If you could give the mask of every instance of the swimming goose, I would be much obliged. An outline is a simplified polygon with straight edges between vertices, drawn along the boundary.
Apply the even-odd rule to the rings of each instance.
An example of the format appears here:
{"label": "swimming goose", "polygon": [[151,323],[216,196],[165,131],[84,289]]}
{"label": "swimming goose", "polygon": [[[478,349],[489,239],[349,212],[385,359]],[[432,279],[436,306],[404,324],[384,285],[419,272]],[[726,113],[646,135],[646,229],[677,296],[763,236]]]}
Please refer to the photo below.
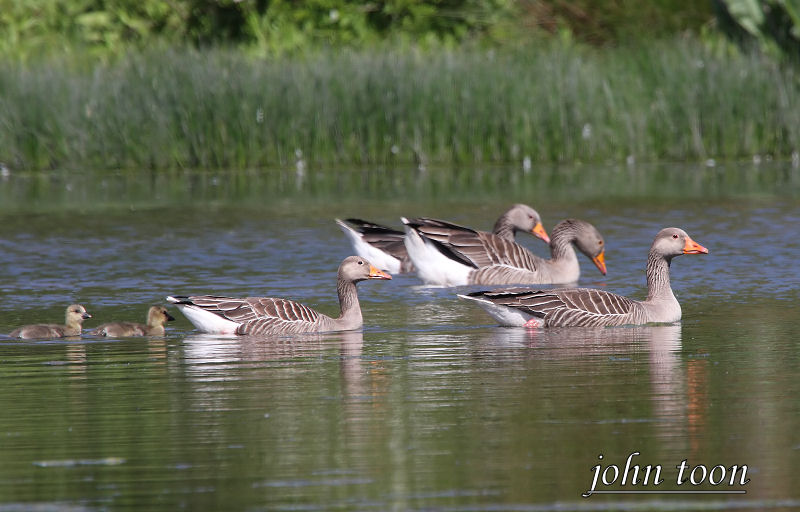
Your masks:
{"label": "swimming goose", "polygon": [[130,322],[115,322],[102,324],[91,331],[91,334],[96,335],[114,337],[155,336],[163,336],[165,333],[165,326],[166,322],[175,320],[164,306],[151,306],[148,311],[146,324]]}
{"label": "swimming goose", "polygon": [[678,228],[665,228],[658,233],[649,251],[646,269],[648,295],[645,301],[638,301],[602,290],[583,288],[542,290],[517,289],[476,292],[458,296],[463,299],[474,301],[503,325],[534,327],[601,326],[637,325],[649,323],[673,323],[681,320],[681,308],[671,289],[669,271],[672,258],[684,254],[707,254],[708,250],[690,238],[686,232]]}
{"label": "swimming goose", "polygon": [[[377,266],[393,273],[413,272],[414,268],[404,244],[405,233],[385,226],[354,218],[335,220],[349,239],[356,253],[366,258]],[[515,204],[499,217],[493,228],[492,233],[506,240],[514,242],[517,231],[529,232],[548,243],[550,240],[543,226],[538,212],[529,206],[522,204]],[[462,226],[435,219],[420,217],[412,220],[419,224],[431,224],[443,231],[449,227],[457,231],[469,229]]]}
{"label": "swimming goose", "polygon": [[535,255],[523,246],[490,233],[478,232],[465,228],[457,230],[451,225],[442,230],[435,225],[417,223],[415,219],[402,219],[406,226],[405,245],[419,277],[428,284],[451,286],[474,284],[495,285],[518,284],[563,284],[576,282],[580,275],[580,267],[573,245],[590,258],[602,273],[606,274],[603,238],[593,225],[585,221],[574,219],[564,220],[553,229],[550,241],[551,259],[545,259]]}
{"label": "swimming goose", "polygon": [[66,325],[48,324],[36,324],[23,326],[11,332],[9,336],[13,338],[31,339],[42,338],[57,338],[73,336],[77,336],[81,334],[83,321],[91,316],[82,305],[77,304],[73,304],[66,309],[65,320]]}
{"label": "swimming goose", "polygon": [[322,332],[352,330],[361,328],[363,324],[362,316],[355,283],[369,279],[391,279],[391,275],[374,267],[364,258],[357,256],[351,256],[344,259],[339,267],[337,287],[341,312],[338,318],[334,318],[318,312],[302,304],[287,299],[263,297],[235,298],[205,295],[197,296],[171,296],[166,299],[176,305],[195,327],[202,332],[221,334],[272,334]]}

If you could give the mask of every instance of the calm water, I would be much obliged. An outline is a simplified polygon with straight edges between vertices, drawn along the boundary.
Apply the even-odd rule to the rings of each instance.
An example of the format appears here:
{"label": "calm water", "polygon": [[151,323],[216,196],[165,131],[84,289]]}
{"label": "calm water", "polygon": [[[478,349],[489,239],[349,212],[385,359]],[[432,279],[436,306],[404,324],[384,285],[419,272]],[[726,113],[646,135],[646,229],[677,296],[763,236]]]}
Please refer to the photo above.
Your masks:
{"label": "calm water", "polygon": [[[606,237],[608,274],[605,278],[583,257],[581,282],[643,299],[645,253],[659,228],[678,225],[711,251],[708,256],[683,256],[673,261],[673,287],[684,309],[680,326],[533,331],[498,327],[482,310],[457,300],[453,289],[423,287],[413,275],[359,285],[366,326],[361,332],[291,338],[225,338],[200,334],[177,312],[165,338],[19,342],[0,336],[0,510],[388,510],[479,511],[800,509],[800,337],[800,276],[797,271],[800,175],[790,164],[770,167],[534,170],[530,173],[504,170],[393,173],[369,171],[342,174],[192,173],[125,175],[57,174],[40,177],[13,174],[0,182],[0,333],[31,322],[60,322],[67,304],[80,301],[94,316],[86,327],[113,320],[143,321],[147,307],[174,293],[273,295],[297,299],[331,313],[336,312],[335,270],[351,250],[332,218],[354,215],[397,226],[399,215],[433,215],[487,230],[511,202],[524,201],[538,209],[548,229],[567,216],[591,220]],[[596,486],[596,490],[746,490],[746,494],[612,494],[581,497],[592,485],[595,464],[623,466],[634,451],[633,464],[663,466],[661,485]],[[676,485],[677,464],[709,468],[747,465],[747,485]],[[538,254],[547,253],[541,242],[524,240]]]}

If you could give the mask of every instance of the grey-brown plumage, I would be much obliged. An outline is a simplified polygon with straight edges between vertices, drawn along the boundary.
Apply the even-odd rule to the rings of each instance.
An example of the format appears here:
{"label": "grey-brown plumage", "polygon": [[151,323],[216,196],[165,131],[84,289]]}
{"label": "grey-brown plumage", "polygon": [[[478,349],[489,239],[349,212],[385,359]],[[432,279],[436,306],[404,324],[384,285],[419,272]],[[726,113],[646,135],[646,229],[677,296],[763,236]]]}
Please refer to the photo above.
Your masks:
{"label": "grey-brown plumage", "polygon": [[[381,268],[385,268],[392,272],[411,272],[415,270],[404,243],[405,232],[359,219],[350,218],[343,221],[336,218],[336,221],[351,241],[355,251]],[[498,218],[491,232],[504,240],[514,242],[517,232],[528,232],[549,243],[550,240],[543,226],[538,212],[529,206],[522,204],[514,204]],[[427,226],[439,233],[451,231],[457,234],[461,232],[483,233],[451,222],[425,217],[410,219],[417,227]]]}
{"label": "grey-brown plumage", "polygon": [[167,296],[168,301],[175,304],[190,321],[200,330],[204,332],[227,334],[269,334],[321,332],[351,330],[362,327],[363,321],[355,283],[369,279],[392,279],[389,274],[376,268],[365,259],[358,256],[350,256],[341,263],[337,275],[337,289],[341,311],[340,315],[336,318],[320,313],[309,307],[297,302],[280,298],[261,297],[235,298],[206,295],[200,296]]}
{"label": "grey-brown plumage", "polygon": [[516,289],[474,292],[460,297],[477,303],[504,325],[524,325],[532,327],[593,326],[612,326],[678,322],[681,318],[681,308],[670,287],[669,267],[673,257],[683,254],[707,254],[708,250],[694,241],[680,228],[665,228],[658,233],[649,251],[646,269],[648,295],[646,300],[638,301],[602,290],[583,288],[542,290]]}
{"label": "grey-brown plumage", "polygon": [[164,306],[151,306],[148,311],[146,324],[131,322],[115,322],[102,324],[91,331],[91,334],[95,335],[113,337],[161,336],[165,335],[165,326],[166,322],[175,320]]}
{"label": "grey-brown plumage", "polygon": [[561,221],[552,231],[550,239],[551,259],[544,259],[534,254],[521,245],[493,234],[466,229],[457,230],[452,226],[439,227],[433,224],[423,225],[412,220],[406,220],[407,229],[406,246],[419,275],[426,283],[452,286],[472,284],[498,285],[515,284],[555,284],[576,282],[580,275],[580,267],[573,245],[590,258],[602,273],[606,272],[604,260],[604,240],[596,228],[587,222],[575,219]]}
{"label": "grey-brown plumage", "polygon": [[32,339],[57,338],[75,336],[79,336],[82,331],[82,325],[83,321],[91,316],[81,304],[73,304],[66,309],[65,320],[65,325],[55,324],[36,324],[23,326],[12,331],[9,336],[13,338]]}
{"label": "grey-brown plumage", "polygon": [[356,218],[349,218],[344,220],[334,219],[350,240],[355,252],[372,262],[379,267],[395,273],[405,273],[413,271],[413,266],[409,258],[403,240],[406,233],[382,225]]}

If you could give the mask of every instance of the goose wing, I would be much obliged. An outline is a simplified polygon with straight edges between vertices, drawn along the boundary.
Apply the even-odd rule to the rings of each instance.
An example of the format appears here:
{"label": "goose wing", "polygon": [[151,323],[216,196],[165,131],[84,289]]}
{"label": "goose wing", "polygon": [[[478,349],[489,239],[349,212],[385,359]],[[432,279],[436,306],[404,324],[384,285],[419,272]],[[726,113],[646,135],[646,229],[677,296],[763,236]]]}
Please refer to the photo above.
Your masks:
{"label": "goose wing", "polygon": [[440,251],[449,257],[474,268],[478,268],[493,265],[508,265],[513,267],[522,268],[535,272],[540,265],[539,258],[522,246],[492,233],[479,231],[441,220],[426,218],[419,218],[409,220],[407,224],[423,236],[435,242]]}
{"label": "goose wing", "polygon": [[189,304],[239,324],[237,334],[253,334],[273,332],[300,332],[320,322],[326,316],[300,303],[286,299],[262,297],[235,298],[215,296],[194,296],[186,298]]}
{"label": "goose wing", "polygon": [[356,218],[349,218],[344,220],[351,228],[361,234],[363,241],[399,259],[407,258],[407,252],[403,240],[405,236],[404,232],[385,226]]}
{"label": "goose wing", "polygon": [[623,296],[601,290],[585,288],[569,289],[537,290],[514,289],[485,292],[476,292],[470,295],[482,297],[496,304],[514,308],[544,320],[548,326],[598,326],[621,325],[628,323],[638,302]]}

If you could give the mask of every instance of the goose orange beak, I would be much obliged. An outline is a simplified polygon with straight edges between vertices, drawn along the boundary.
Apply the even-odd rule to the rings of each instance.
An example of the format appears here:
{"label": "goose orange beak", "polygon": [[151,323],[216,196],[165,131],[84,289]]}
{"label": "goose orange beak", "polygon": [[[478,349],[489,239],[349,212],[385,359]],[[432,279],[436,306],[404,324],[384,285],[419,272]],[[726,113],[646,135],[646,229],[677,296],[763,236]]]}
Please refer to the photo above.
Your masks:
{"label": "goose orange beak", "polygon": [[683,250],[683,254],[707,254],[709,253],[708,249],[699,244],[689,237],[687,236]]}
{"label": "goose orange beak", "polygon": [[596,266],[600,271],[604,275],[606,275],[606,267],[604,253],[603,249],[596,257],[592,258],[592,260]]}
{"label": "goose orange beak", "polygon": [[533,235],[541,239],[546,243],[550,244],[550,239],[546,231],[541,222],[538,222],[531,231]]}
{"label": "goose orange beak", "polygon": [[370,265],[369,270],[369,279],[378,279],[391,280],[392,276],[388,273],[376,268],[372,265]]}

